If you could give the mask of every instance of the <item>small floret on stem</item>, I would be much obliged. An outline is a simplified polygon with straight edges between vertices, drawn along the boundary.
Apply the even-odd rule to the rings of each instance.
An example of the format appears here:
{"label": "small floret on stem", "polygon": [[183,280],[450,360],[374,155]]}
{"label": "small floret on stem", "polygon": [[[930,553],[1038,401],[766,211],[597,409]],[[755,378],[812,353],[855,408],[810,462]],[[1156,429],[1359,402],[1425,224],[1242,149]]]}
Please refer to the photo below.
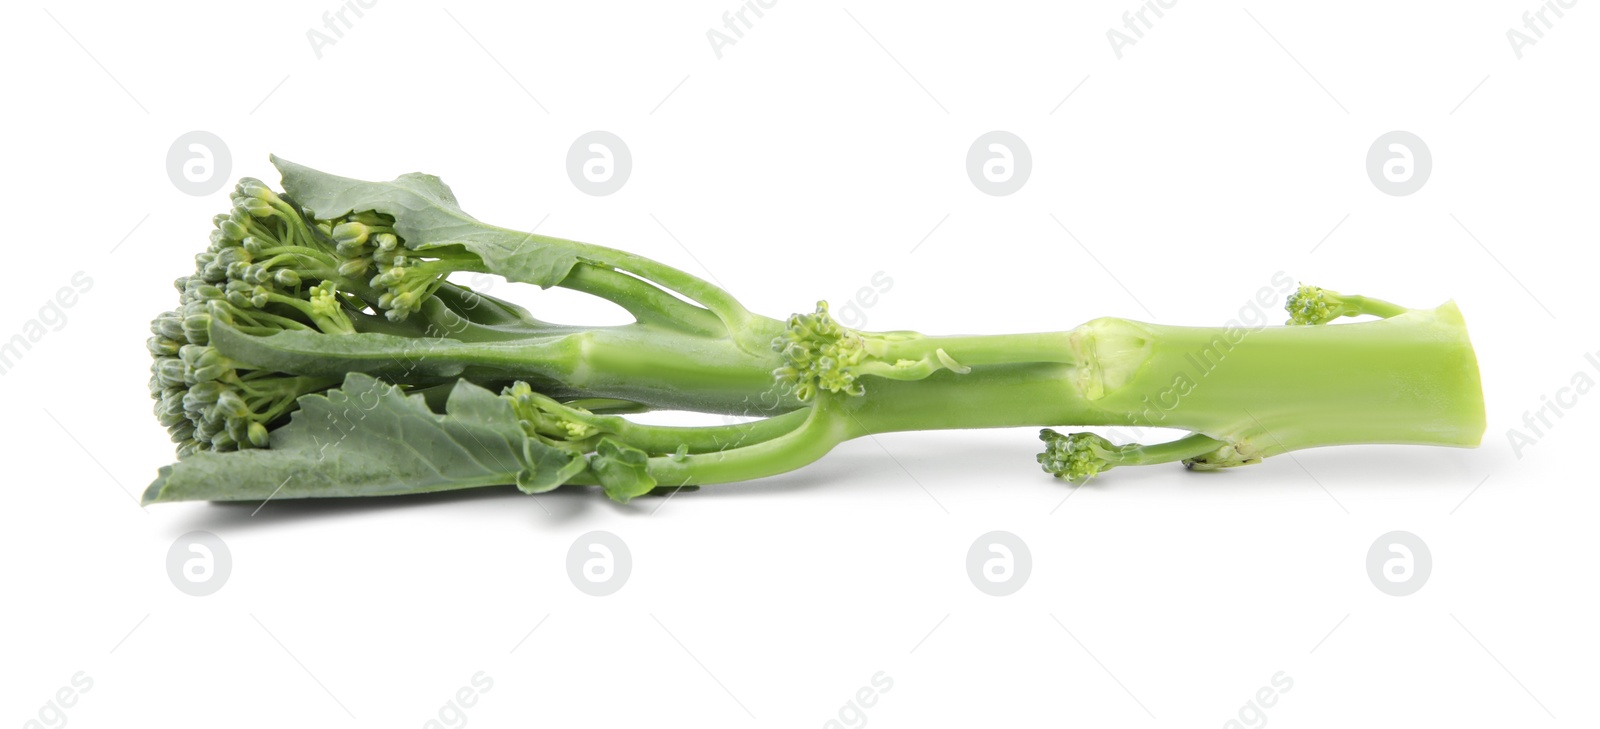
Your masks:
{"label": "small floret on stem", "polygon": [[1285,307],[1290,315],[1288,324],[1292,326],[1312,326],[1326,324],[1340,317],[1372,316],[1387,318],[1408,312],[1410,309],[1385,301],[1358,295],[1347,295],[1315,286],[1301,285],[1296,292],[1289,296]]}
{"label": "small floret on stem", "polygon": [[1134,443],[1117,445],[1097,434],[1082,432],[1064,435],[1050,429],[1042,429],[1039,437],[1046,445],[1046,450],[1036,457],[1043,470],[1078,486],[1102,472],[1121,466],[1146,465],[1183,461],[1187,465],[1197,459],[1204,459],[1223,450],[1233,450],[1229,444],[1202,434],[1192,434],[1170,442],[1148,445]]}

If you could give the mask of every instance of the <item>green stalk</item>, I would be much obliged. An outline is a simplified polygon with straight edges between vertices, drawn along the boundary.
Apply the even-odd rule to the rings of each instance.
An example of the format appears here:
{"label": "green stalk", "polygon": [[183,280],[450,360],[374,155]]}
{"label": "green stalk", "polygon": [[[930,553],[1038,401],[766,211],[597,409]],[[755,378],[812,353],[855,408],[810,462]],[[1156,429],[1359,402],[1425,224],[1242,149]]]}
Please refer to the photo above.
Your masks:
{"label": "green stalk", "polygon": [[800,401],[774,387],[770,372],[781,363],[774,355],[759,356],[748,354],[730,341],[638,324],[577,330],[563,328],[497,341],[468,342],[446,338],[423,338],[374,333],[335,337],[312,333],[282,332],[268,336],[253,336],[218,322],[211,329],[211,344],[229,358],[250,367],[310,376],[341,376],[352,371],[370,374],[396,384],[425,385],[465,378],[476,381],[525,380],[541,384],[540,391],[565,397],[601,397],[627,400],[658,408],[742,415],[765,415],[801,407]]}
{"label": "green stalk", "polygon": [[[1345,444],[1407,444],[1467,447],[1478,445],[1485,425],[1479,373],[1461,316],[1453,303],[1430,310],[1409,310],[1384,320],[1331,327],[1267,327],[1256,330],[1159,326],[1117,319],[1100,319],[1071,332],[1075,350],[1093,355],[1082,364],[1019,362],[974,366],[966,374],[945,370],[914,381],[871,378],[860,397],[820,396],[806,425],[791,435],[748,449],[679,461],[652,458],[651,467],[663,484],[704,484],[745,480],[790,470],[825,453],[831,445],[851,438],[896,431],[1061,425],[1158,427],[1188,430],[1194,435],[1168,444],[1123,447],[1114,453],[1101,453],[1099,469],[1183,460],[1200,469],[1242,465],[1296,449]],[[1038,341],[1036,334],[971,338],[969,351],[1006,352],[1013,336],[1024,342]]]}

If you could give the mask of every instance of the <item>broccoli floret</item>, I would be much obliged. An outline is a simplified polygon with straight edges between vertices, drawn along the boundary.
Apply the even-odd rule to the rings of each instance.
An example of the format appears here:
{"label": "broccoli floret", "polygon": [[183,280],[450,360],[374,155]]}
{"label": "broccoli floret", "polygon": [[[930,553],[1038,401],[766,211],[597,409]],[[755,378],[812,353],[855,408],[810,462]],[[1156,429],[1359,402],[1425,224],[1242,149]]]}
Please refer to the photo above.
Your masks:
{"label": "broccoli floret", "polygon": [[[336,385],[339,377],[303,377],[250,366],[226,357],[209,345],[211,324],[217,321],[247,335],[264,336],[288,330],[346,336],[358,332],[357,323],[371,319],[367,311],[382,311],[390,322],[403,322],[445,285],[444,277],[456,271],[481,269],[481,261],[457,251],[428,257],[405,250],[389,216],[369,211],[324,220],[253,178],[243,178],[231,194],[231,211],[214,217],[209,247],[195,257],[195,272],[175,280],[181,306],[154,319],[147,346],[153,358],[150,388],[158,419],[167,426],[181,456],[198,450],[225,450],[267,446],[269,429],[292,409],[298,397]],[[405,331],[419,336],[434,333],[425,326]]]}
{"label": "broccoli floret", "polygon": [[1182,462],[1194,470],[1210,470],[1259,462],[1260,456],[1248,456],[1249,448],[1239,444],[1232,444],[1201,434],[1192,434],[1173,441],[1150,445],[1133,443],[1117,445],[1096,434],[1084,432],[1063,435],[1046,428],[1039,435],[1046,444],[1046,451],[1036,456],[1044,471],[1078,485],[1114,467]]}
{"label": "broccoli floret", "polygon": [[1082,432],[1063,435],[1048,428],[1040,431],[1040,438],[1046,445],[1046,450],[1038,455],[1037,459],[1044,471],[1075,484],[1080,484],[1116,465],[1110,458],[1116,447],[1103,437],[1090,433]]}
{"label": "broccoli floret", "polygon": [[1341,317],[1351,317],[1369,315],[1385,318],[1404,313],[1409,309],[1386,302],[1362,296],[1343,295],[1333,291],[1313,286],[1301,285],[1287,300],[1285,307],[1291,317],[1287,324],[1297,326],[1313,326],[1326,324]]}
{"label": "broccoli floret", "polygon": [[1344,303],[1341,296],[1336,293],[1314,286],[1301,285],[1287,300],[1286,308],[1290,315],[1290,324],[1304,326],[1325,324],[1342,316],[1357,316],[1359,312]]}
{"label": "broccoli floret", "polygon": [[915,333],[865,333],[843,326],[832,318],[826,302],[820,300],[814,313],[791,315],[783,332],[772,341],[772,349],[782,357],[785,365],[772,372],[779,385],[788,389],[802,402],[812,401],[819,392],[837,393],[849,396],[861,396],[866,392],[861,377],[873,376],[897,380],[919,380],[943,369],[965,375],[971,368],[959,362],[934,340]]}
{"label": "broccoli floret", "polygon": [[818,392],[840,393],[851,396],[864,395],[864,388],[858,380],[856,369],[869,356],[867,344],[858,333],[841,325],[831,317],[826,301],[819,301],[814,313],[792,315],[782,335],[773,340],[771,347],[783,357],[785,365],[772,373],[778,382],[791,388],[800,401],[811,401]]}
{"label": "broccoli floret", "polygon": [[150,388],[158,418],[168,429],[181,455],[202,449],[219,450],[267,446],[269,425],[292,409],[297,397],[337,384],[337,378],[302,377],[244,367],[210,346],[210,325],[215,320],[249,333],[265,335],[281,331],[315,329],[333,334],[354,332],[347,308],[339,304],[331,282],[339,261],[314,233],[308,213],[254,179],[246,178],[233,190],[231,212],[214,217],[210,247],[195,257],[196,271],[174,282],[180,294],[180,308],[158,316],[151,324],[152,337],[147,346],[153,358]]}

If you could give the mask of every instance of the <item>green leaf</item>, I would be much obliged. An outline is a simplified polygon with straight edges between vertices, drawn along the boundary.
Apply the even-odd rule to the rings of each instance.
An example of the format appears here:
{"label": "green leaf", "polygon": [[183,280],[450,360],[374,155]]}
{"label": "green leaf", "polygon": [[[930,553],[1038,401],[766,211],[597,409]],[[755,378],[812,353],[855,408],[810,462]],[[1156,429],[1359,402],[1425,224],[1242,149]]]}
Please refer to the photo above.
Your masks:
{"label": "green leaf", "polygon": [[615,441],[609,438],[602,438],[596,449],[596,454],[590,457],[589,468],[601,484],[607,496],[616,501],[625,503],[633,498],[647,494],[656,487],[657,481],[650,475],[648,467],[649,457],[644,451]]}
{"label": "green leaf", "polygon": [[460,380],[451,391],[443,415],[430,410],[420,395],[407,396],[398,388],[361,373],[350,373],[340,389],[302,397],[290,423],[273,431],[268,449],[196,453],[163,468],[143,496],[144,503],[192,500],[255,500],[409,494],[511,484],[530,494],[554,489],[587,467],[582,455],[547,445],[525,435],[508,401],[479,386]]}
{"label": "green leaf", "polygon": [[297,203],[310,208],[319,219],[372,210],[394,216],[396,231],[408,249],[418,250],[457,245],[477,255],[490,271],[510,280],[551,287],[566,278],[577,261],[605,254],[586,244],[545,236],[508,230],[483,223],[461,210],[451,189],[436,176],[411,172],[388,182],[369,182],[328,174],[273,156],[271,161],[281,171],[284,189]]}

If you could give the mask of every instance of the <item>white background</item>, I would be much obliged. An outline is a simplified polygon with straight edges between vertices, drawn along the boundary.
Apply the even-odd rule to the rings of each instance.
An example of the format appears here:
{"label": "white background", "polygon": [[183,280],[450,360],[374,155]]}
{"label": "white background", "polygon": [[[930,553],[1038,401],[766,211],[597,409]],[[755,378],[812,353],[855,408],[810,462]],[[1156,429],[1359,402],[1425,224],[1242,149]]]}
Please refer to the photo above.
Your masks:
{"label": "white background", "polygon": [[[1594,726],[1595,438],[1600,396],[1583,397],[1518,459],[1506,433],[1573,379],[1600,344],[1594,318],[1597,18],[1580,2],[1517,57],[1506,37],[1530,3],[1177,4],[1118,59],[1106,37],[1135,2],[971,4],[960,10],[913,3],[778,3],[718,59],[705,36],[735,1],[528,7],[378,3],[317,57],[307,38],[331,2],[11,5],[2,13],[7,270],[0,338],[16,335],[79,270],[94,286],[3,376],[5,620],[0,625],[0,726],[60,720],[47,705],[80,672],[94,683],[64,711],[71,726],[425,726],[480,671],[494,683],[464,714],[470,725],[860,726],[848,703],[879,671],[894,682],[863,714],[871,726],[1259,726],[1263,715],[1246,707],[1279,671],[1294,682],[1263,714],[1275,726]],[[1459,301],[1481,359],[1490,425],[1480,450],[1362,447],[1310,451],[1216,476],[1163,467],[1119,470],[1078,491],[1037,471],[1033,431],[899,434],[845,444],[818,465],[775,479],[619,506],[583,490],[531,499],[512,490],[366,502],[137,506],[134,497],[173,454],[146,398],[146,322],[177,301],[168,281],[187,271],[226,195],[187,196],[166,175],[168,146],[195,128],[222,137],[237,175],[275,180],[268,152],[340,174],[379,180],[417,169],[441,175],[480,219],[633,250],[722,282],[753,309],[779,317],[828,297],[838,307],[882,270],[894,283],[867,312],[866,327],[949,333],[1065,329],[1102,314],[1196,325],[1227,321],[1273,273],[1420,306]],[[633,176],[611,197],[581,194],[563,169],[568,145],[594,128],[616,132],[632,149]],[[580,594],[563,566],[575,538],[599,528],[623,538],[634,556],[631,581],[610,598]],[[991,529],[1018,534],[1033,553],[1031,579],[1010,598],[982,595],[965,575],[967,548]],[[1031,148],[1033,176],[1012,196],[983,195],[964,171],[968,145],[994,128],[1014,132]],[[216,533],[231,549],[232,577],[211,597],[183,595],[165,574],[167,548],[192,529]],[[1429,182],[1405,198],[1380,193],[1364,171],[1368,146],[1395,128],[1418,134],[1434,158]],[[1365,574],[1368,546],[1396,528],[1427,541],[1434,572],[1417,594],[1383,595]],[[501,286],[494,293],[582,322],[615,317],[576,297]]]}

